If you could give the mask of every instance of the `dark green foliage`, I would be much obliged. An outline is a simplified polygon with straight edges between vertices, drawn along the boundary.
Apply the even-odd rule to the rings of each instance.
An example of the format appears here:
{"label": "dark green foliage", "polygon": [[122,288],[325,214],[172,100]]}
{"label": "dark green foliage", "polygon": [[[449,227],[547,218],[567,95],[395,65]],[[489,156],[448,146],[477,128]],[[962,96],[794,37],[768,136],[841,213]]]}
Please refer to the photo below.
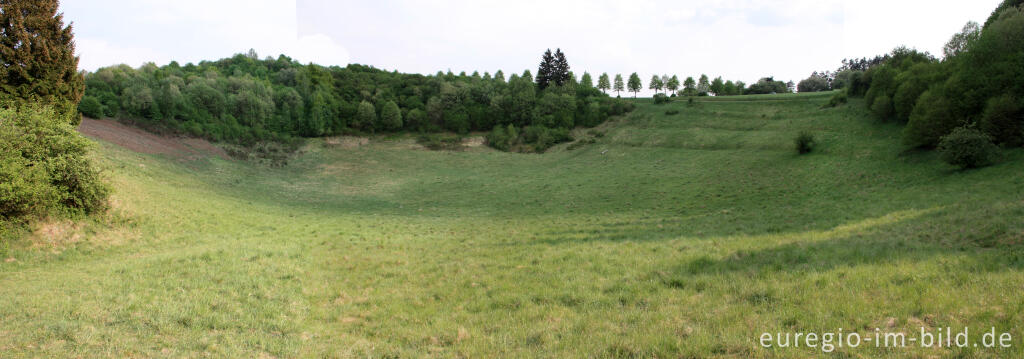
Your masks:
{"label": "dark green foliage", "polygon": [[916,147],[932,147],[938,145],[940,139],[955,128],[966,125],[977,125],[999,143],[1013,145],[1020,140],[1019,120],[1014,119],[1019,111],[1019,100],[1024,94],[1024,12],[1018,8],[1011,7],[1003,10],[982,29],[980,34],[973,34],[970,28],[965,26],[963,43],[946,46],[951,56],[941,63],[936,63],[928,56],[901,48],[894,52],[882,65],[874,67],[865,75],[870,86],[866,96],[872,110],[883,107],[876,102],[891,92],[895,97],[893,113],[897,118],[909,114],[909,122],[903,132],[905,144]]}
{"label": "dark green foliage", "polygon": [[506,127],[500,126],[496,126],[486,137],[488,145],[499,150],[508,151],[515,145],[518,139],[519,133],[513,125],[510,124]]}
{"label": "dark green foliage", "polygon": [[100,179],[99,174],[85,154],[91,143],[79,135],[68,119],[74,115],[46,107],[27,106],[0,110],[0,221],[29,216],[42,216],[53,212],[74,214],[79,213],[91,213],[105,208],[109,189]]}
{"label": "dark green foliage", "polygon": [[530,126],[523,129],[521,136],[521,142],[528,144],[532,144],[532,150],[535,152],[543,152],[556,144],[572,140],[568,129],[564,128],[550,128],[542,126]]}
{"label": "dark green foliage", "polygon": [[388,101],[384,106],[381,113],[381,123],[385,131],[393,131],[401,129],[403,125],[400,108],[392,101]]}
{"label": "dark green foliage", "polygon": [[539,90],[545,90],[549,85],[562,86],[568,84],[571,78],[570,73],[570,68],[564,55],[559,48],[554,54],[548,48],[542,57],[542,61],[539,66],[536,78],[537,85]]}
{"label": "dark green foliage", "polygon": [[962,127],[958,127],[947,135],[942,137],[938,147],[939,154],[944,162],[964,169],[982,167],[991,164],[998,151],[997,147],[992,142],[992,138],[988,135],[974,128]]}
{"label": "dark green foliage", "polygon": [[665,113],[665,115],[675,115],[679,114],[679,110],[678,110],[672,109],[674,110],[667,110]]}
{"label": "dark green foliage", "polygon": [[897,120],[904,123],[908,121],[915,105],[921,95],[932,86],[941,80],[943,72],[943,67],[941,63],[935,62],[923,62],[912,65],[907,71],[900,73],[896,80],[898,84],[896,89],[892,97],[893,114]]}
{"label": "dark green foliage", "polygon": [[78,71],[71,26],[64,26],[63,15],[57,12],[58,2],[51,0],[5,0],[0,3],[0,102],[7,103],[16,102],[20,103],[37,102],[50,106],[58,112],[68,112],[67,118],[75,126],[80,120],[77,110],[77,105],[83,95],[84,84],[83,77]]}
{"label": "dark green foliage", "polygon": [[1015,147],[1024,145],[1024,104],[1020,99],[1008,94],[989,99],[979,124],[982,131],[993,137],[995,143],[1010,147]]}
{"label": "dark green foliage", "polygon": [[356,127],[362,130],[369,131],[373,131],[377,120],[376,110],[370,102],[366,101],[362,101],[359,105],[355,120]]}
{"label": "dark green foliage", "polygon": [[637,93],[642,89],[642,83],[638,75],[634,71],[630,76],[628,80],[628,84],[627,84],[629,91],[634,92],[634,99]]}
{"label": "dark green foliage", "polygon": [[948,99],[941,94],[942,90],[937,88],[927,91],[921,95],[911,115],[909,122],[903,130],[903,142],[910,147],[932,147],[936,145],[941,137],[948,133],[953,129],[963,124],[963,120],[956,116]]}
{"label": "dark green foliage", "polygon": [[822,107],[835,107],[839,106],[848,102],[848,96],[845,90],[843,91],[837,91],[834,95],[830,97],[829,102]]}
{"label": "dark green foliage", "polygon": [[821,76],[820,77],[817,73],[801,81],[797,84],[797,88],[799,92],[815,92],[826,91],[830,90],[829,83],[827,79]]}
{"label": "dark green foliage", "polygon": [[662,93],[658,93],[653,96],[653,102],[656,104],[663,104],[668,103],[671,101],[669,97]]}
{"label": "dark green foliage", "polygon": [[426,121],[427,116],[425,111],[417,108],[410,110],[406,116],[404,123],[405,127],[411,130],[418,131],[425,130],[428,124]]}
{"label": "dark green foliage", "polygon": [[90,96],[85,96],[79,104],[78,109],[81,114],[93,118],[102,118],[105,114],[103,105],[99,100],[94,97]]}
{"label": "dark green foliage", "polygon": [[790,92],[786,83],[781,81],[777,81],[772,77],[766,77],[761,79],[756,83],[751,85],[744,92],[744,94],[760,94],[783,93],[788,93]]}
{"label": "dark green foliage", "polygon": [[1007,10],[1014,8],[1018,8],[1024,5],[1024,0],[1004,0],[991,14],[984,24],[984,27],[987,27],[998,19],[1001,13]]}
{"label": "dark green foliage", "polygon": [[435,133],[433,134],[422,134],[417,138],[417,142],[428,149],[436,151],[459,151],[464,149],[463,140],[462,136],[442,133]]}
{"label": "dark green foliage", "polygon": [[794,140],[795,148],[798,154],[804,154],[808,153],[812,151],[816,144],[815,138],[812,133],[806,132],[800,132]]}
{"label": "dark green foliage", "polygon": [[175,64],[160,67],[150,64],[134,69],[123,65],[104,68],[86,75],[88,97],[99,99],[104,115],[123,119],[148,128],[184,133],[248,147],[262,141],[288,142],[295,137],[331,136],[350,132],[447,131],[462,133],[492,130],[495,126],[513,124],[519,128],[536,124],[551,127],[595,126],[629,108],[628,104],[611,99],[596,88],[574,85],[562,53],[552,54],[553,83],[541,92],[528,71],[507,77],[500,70],[493,76],[462,76],[442,72],[435,76],[389,72],[355,64],[342,68],[300,64],[285,56],[263,60],[242,54],[226,59],[183,66]]}

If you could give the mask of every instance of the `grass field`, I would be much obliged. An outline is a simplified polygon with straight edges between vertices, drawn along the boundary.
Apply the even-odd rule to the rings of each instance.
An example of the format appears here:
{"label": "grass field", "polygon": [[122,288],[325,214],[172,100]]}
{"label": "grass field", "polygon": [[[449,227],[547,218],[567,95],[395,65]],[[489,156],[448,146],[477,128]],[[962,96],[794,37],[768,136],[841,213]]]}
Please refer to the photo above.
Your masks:
{"label": "grass field", "polygon": [[[103,142],[95,152],[115,187],[114,209],[109,217],[80,223],[48,223],[33,237],[11,245],[0,268],[0,357],[285,357],[434,358],[545,357],[673,358],[678,357],[795,358],[824,355],[820,348],[761,348],[757,340],[763,332],[858,332],[868,336],[876,329],[914,334],[921,328],[968,327],[979,336],[993,327],[1014,337],[1011,349],[838,347],[828,355],[840,357],[1024,357],[1024,151],[1006,151],[996,166],[961,172],[938,161],[934,153],[904,151],[899,142],[899,126],[874,122],[859,102],[833,109],[820,109],[830,94],[711,99],[656,105],[642,102],[634,113],[601,126],[595,142],[570,151],[563,144],[542,155],[490,151],[438,152],[413,149],[411,138],[375,139],[362,147],[345,148],[314,140],[285,168],[271,168],[212,158],[185,160],[140,154]],[[814,153],[798,157],[791,141],[801,129],[813,132],[821,144]]]}

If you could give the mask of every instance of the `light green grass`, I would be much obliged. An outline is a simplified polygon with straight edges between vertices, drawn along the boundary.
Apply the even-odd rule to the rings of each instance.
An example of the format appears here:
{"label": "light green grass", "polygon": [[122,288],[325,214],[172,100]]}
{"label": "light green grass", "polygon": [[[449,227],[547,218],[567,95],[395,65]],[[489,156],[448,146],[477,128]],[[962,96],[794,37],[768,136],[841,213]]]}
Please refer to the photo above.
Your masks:
{"label": "light green grass", "polygon": [[[901,151],[898,126],[873,122],[859,104],[820,110],[828,95],[788,95],[785,101],[731,101],[699,99],[691,108],[683,100],[666,105],[641,104],[633,114],[600,127],[606,134],[593,143],[571,151],[564,144],[542,155],[488,151],[438,152],[409,149],[408,140],[377,141],[356,149],[333,148],[316,140],[286,168],[268,168],[215,159],[187,162],[131,153],[105,143],[97,153],[116,187],[114,225],[84,225],[80,243],[28,248],[28,242],[15,244],[12,262],[0,262],[0,357],[551,357],[768,357],[801,358],[823,354],[815,349],[761,349],[756,342],[762,332],[904,330],[968,326],[980,332],[992,327],[1015,336],[1012,349],[986,350],[841,348],[833,357],[1020,357],[1023,351],[1024,152],[1010,151],[993,167],[962,172],[940,163],[932,153]],[[821,146],[810,155],[796,156],[791,140],[803,129],[815,134]]]}

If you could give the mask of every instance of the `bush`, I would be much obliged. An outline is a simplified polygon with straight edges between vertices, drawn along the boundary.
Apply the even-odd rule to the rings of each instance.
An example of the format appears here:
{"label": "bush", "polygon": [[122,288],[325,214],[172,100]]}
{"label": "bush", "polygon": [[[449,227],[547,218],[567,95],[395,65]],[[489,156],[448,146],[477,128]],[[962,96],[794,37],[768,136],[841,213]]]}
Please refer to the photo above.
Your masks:
{"label": "bush", "polygon": [[939,154],[943,161],[950,164],[964,169],[981,167],[991,164],[998,150],[992,142],[992,138],[988,135],[974,128],[962,127],[958,127],[949,134],[942,137],[939,146]]}
{"label": "bush", "polygon": [[534,152],[542,152],[559,143],[568,141],[572,139],[567,128],[549,128],[541,126],[530,126],[523,129],[522,142],[533,145]]}
{"label": "bush", "polygon": [[992,98],[988,101],[980,121],[980,126],[982,130],[992,137],[996,143],[1012,147],[1021,146],[1024,142],[1024,107],[1019,100],[1007,94]]}
{"label": "bush", "polygon": [[458,151],[464,149],[461,136],[448,134],[424,134],[418,137],[417,142],[428,149],[436,151],[446,150],[449,151]]}
{"label": "bush", "polygon": [[955,116],[953,108],[949,101],[942,93],[941,87],[927,91],[921,95],[911,114],[909,122],[903,130],[903,142],[910,147],[924,147],[929,148],[937,145],[941,137],[949,133],[955,128],[963,124],[961,120]]}
{"label": "bush", "polygon": [[76,132],[69,119],[74,113],[59,115],[53,108],[45,107],[27,106],[0,110],[0,220],[48,215],[54,212],[66,214],[91,213],[104,209],[110,191],[108,186],[101,182],[99,174],[86,155],[90,143]]}
{"label": "bush", "polygon": [[674,109],[672,110],[667,110],[665,113],[665,115],[675,115],[679,114],[679,110]]}
{"label": "bush", "polygon": [[496,149],[504,151],[508,151],[511,147],[516,139],[510,135],[516,132],[514,127],[510,124],[508,130],[504,127],[500,125],[496,125],[492,131],[486,135],[487,144]]}
{"label": "bush", "polygon": [[836,107],[840,105],[848,103],[848,96],[846,91],[840,91],[831,96],[828,102],[824,107]]}
{"label": "bush", "polygon": [[670,101],[669,97],[667,95],[660,93],[653,95],[653,98],[654,104],[662,104],[669,103]]}
{"label": "bush", "polygon": [[797,86],[798,92],[804,93],[807,92],[816,92],[825,91],[829,90],[829,85],[828,80],[821,76],[812,76],[800,81]]}
{"label": "bush", "polygon": [[795,146],[796,150],[799,154],[804,154],[808,153],[812,151],[816,143],[813,134],[805,131],[801,131],[797,136],[794,141]]}
{"label": "bush", "polygon": [[82,115],[93,118],[102,118],[105,114],[105,110],[101,102],[96,98],[92,96],[84,96],[78,106],[78,110]]}

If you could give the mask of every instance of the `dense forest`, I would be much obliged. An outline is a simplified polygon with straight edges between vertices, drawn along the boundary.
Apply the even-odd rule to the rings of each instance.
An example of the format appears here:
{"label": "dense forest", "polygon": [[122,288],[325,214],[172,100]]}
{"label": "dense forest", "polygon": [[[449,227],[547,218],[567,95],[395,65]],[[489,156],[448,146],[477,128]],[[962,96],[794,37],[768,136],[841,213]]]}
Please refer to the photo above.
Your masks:
{"label": "dense forest", "polygon": [[254,51],[221,60],[182,65],[175,62],[159,67],[151,63],[136,69],[124,65],[102,68],[85,76],[86,90],[79,109],[86,116],[130,119],[142,125],[173,130],[214,140],[245,144],[261,141],[357,133],[449,131],[459,133],[500,130],[505,143],[496,146],[503,149],[541,150],[568,138],[569,129],[578,126],[593,126],[632,109],[632,104],[611,98],[593,86],[587,73],[582,83],[577,80],[560,49],[554,54],[547,50],[536,80],[529,71],[507,76],[500,70],[492,74],[439,72],[432,76],[385,71],[368,66],[354,64],[343,67],[302,64],[286,56],[260,59]]}

